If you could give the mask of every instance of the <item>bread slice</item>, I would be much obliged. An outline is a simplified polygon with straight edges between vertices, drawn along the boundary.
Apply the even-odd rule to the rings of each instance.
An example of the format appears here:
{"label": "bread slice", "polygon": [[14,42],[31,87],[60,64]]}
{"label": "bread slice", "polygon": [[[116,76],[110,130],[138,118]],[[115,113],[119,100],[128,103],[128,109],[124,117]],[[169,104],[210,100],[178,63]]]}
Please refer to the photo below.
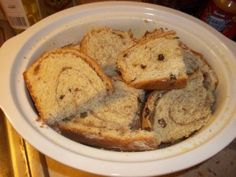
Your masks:
{"label": "bread slice", "polygon": [[211,91],[206,89],[203,84],[204,78],[202,72],[198,70],[190,76],[186,87],[182,89],[176,89],[169,91],[155,91],[151,93],[146,104],[143,112],[144,128],[149,128],[155,132],[157,139],[163,143],[172,143],[176,141],[189,136],[194,132],[205,126],[212,114],[212,106],[214,105],[215,101],[214,93]]}
{"label": "bread slice", "polygon": [[78,111],[86,109],[86,106],[98,101],[108,94],[113,88],[111,80],[105,75],[99,66],[95,61],[74,49],[65,47],[66,48],[57,49],[49,51],[44,54],[30,66],[24,73],[24,77],[27,87],[42,120],[50,125],[65,118],[76,115]]}
{"label": "bread slice", "polygon": [[156,149],[159,143],[154,137],[154,133],[143,130],[140,130],[141,125],[140,122],[140,107],[142,106],[144,99],[144,91],[136,89],[129,87],[121,81],[115,79],[114,84],[115,92],[111,95],[105,98],[104,101],[96,105],[92,105],[86,112],[82,112],[69,121],[62,121],[58,123],[57,127],[62,134],[63,135],[81,143],[101,148],[117,150],[124,151],[139,151]]}
{"label": "bread slice", "polygon": [[136,88],[165,90],[167,89],[182,88],[186,86],[187,78],[183,52],[180,46],[180,42],[174,31],[166,31],[162,29],[157,29],[152,32],[147,33],[134,45],[120,54],[117,61],[117,65],[122,77],[127,84]]}
{"label": "bread slice", "polygon": [[99,28],[95,28],[88,32],[84,37],[81,42],[81,51],[85,53],[87,55],[95,59],[101,66],[104,69],[105,73],[111,76],[117,75],[116,70],[116,65],[117,55],[122,51],[134,44],[134,40],[133,36],[131,32],[126,32],[119,30],[113,29],[106,27],[103,27]]}
{"label": "bread slice", "polygon": [[203,55],[189,48],[186,44],[181,43],[181,47],[183,50],[184,56],[184,60],[189,78],[186,88],[177,90],[165,91],[155,91],[151,93],[146,104],[142,114],[143,118],[143,122],[142,125],[144,129],[150,129],[155,131],[158,139],[162,142],[166,143],[169,142],[173,142],[179,139],[190,136],[194,132],[198,130],[206,124],[210,118],[214,110],[215,101],[216,101],[215,95],[215,91],[218,83],[218,78],[213,70],[204,58]]}

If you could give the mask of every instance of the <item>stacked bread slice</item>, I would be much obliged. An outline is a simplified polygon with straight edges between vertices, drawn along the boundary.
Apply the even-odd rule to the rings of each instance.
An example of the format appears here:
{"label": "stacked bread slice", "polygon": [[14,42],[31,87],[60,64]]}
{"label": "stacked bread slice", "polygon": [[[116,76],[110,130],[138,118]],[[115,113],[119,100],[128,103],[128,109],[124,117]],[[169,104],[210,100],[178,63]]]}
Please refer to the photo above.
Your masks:
{"label": "stacked bread slice", "polygon": [[217,77],[202,55],[190,49],[181,42],[174,31],[165,30],[161,28],[145,34],[138,41],[133,37],[132,33],[105,27],[93,29],[86,34],[79,45],[72,45],[46,52],[24,72],[24,78],[28,89],[41,119],[50,126],[54,128],[63,135],[78,142],[88,145],[101,148],[123,151],[141,151],[157,149],[161,143],[173,142],[189,136],[194,132],[206,125],[212,114],[215,101],[214,93],[217,85]]}
{"label": "stacked bread slice", "polygon": [[58,126],[62,133],[64,135],[82,143],[92,145],[96,147],[102,147],[110,149],[125,151],[135,151],[148,150],[155,149],[159,143],[154,137],[154,133],[140,129],[141,124],[140,120],[141,108],[143,102],[145,94],[143,90],[139,90],[128,86],[120,80],[114,80],[114,85],[115,91],[111,96],[107,97],[101,102],[97,105],[92,106],[85,112],[80,113],[72,120],[59,122]]}
{"label": "stacked bread slice", "polygon": [[187,78],[186,70],[184,62],[184,57],[183,52],[180,46],[180,42],[176,35],[174,31],[165,31],[162,29],[158,29],[160,30],[155,30],[151,33],[147,33],[134,45],[130,48],[120,54],[117,63],[119,69],[125,82],[130,85],[136,88],[149,89],[154,89],[163,90],[177,88],[182,88],[186,86]]}
{"label": "stacked bread slice", "polygon": [[106,27],[102,27],[100,28],[95,28],[86,33],[84,37],[81,42],[81,51],[87,55],[95,59],[98,64],[100,64],[105,73],[109,75],[109,76],[113,76],[117,75],[117,73],[116,60],[119,53],[133,45],[135,41],[131,32],[126,32],[119,30],[113,29]]}
{"label": "stacked bread slice", "polygon": [[198,53],[190,49],[185,45],[181,43],[181,47],[184,53],[185,62],[186,66],[186,70],[189,77],[186,87],[181,89],[175,89],[167,91],[166,90],[160,91],[154,91],[148,96],[143,113],[143,129],[150,129],[155,132],[156,136],[155,137],[162,143],[172,143],[178,140],[188,137],[193,133],[201,128],[208,123],[214,110],[215,102],[216,100],[215,95],[215,91],[218,81],[214,71],[211,68],[201,54]]}
{"label": "stacked bread slice", "polygon": [[66,48],[62,48],[46,52],[24,72],[24,77],[28,89],[39,113],[41,119],[42,119],[48,124],[52,124],[65,118],[66,117],[70,117],[76,115],[79,110],[84,109],[85,105],[94,104],[94,100],[99,100],[106,95],[113,89],[111,81],[102,71],[97,63],[87,56],[75,50]]}

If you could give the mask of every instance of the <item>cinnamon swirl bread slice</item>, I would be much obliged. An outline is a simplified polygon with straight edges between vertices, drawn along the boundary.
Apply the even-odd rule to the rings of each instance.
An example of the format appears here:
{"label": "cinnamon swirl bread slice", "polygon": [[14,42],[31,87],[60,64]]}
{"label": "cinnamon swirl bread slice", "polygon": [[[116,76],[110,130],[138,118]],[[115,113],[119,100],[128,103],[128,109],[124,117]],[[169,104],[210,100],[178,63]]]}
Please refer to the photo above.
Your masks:
{"label": "cinnamon swirl bread slice", "polygon": [[136,151],[151,150],[157,148],[159,142],[155,138],[153,132],[149,132],[141,129],[140,118],[140,112],[144,99],[144,91],[142,90],[135,89],[126,85],[126,84],[121,81],[117,80],[113,82],[115,90],[113,94],[105,98],[104,101],[96,105],[92,105],[88,110],[77,115],[73,119],[66,121],[59,121],[57,127],[62,134],[63,135],[81,143],[101,148],[117,150],[124,151]]}
{"label": "cinnamon swirl bread slice", "polygon": [[203,85],[203,80],[204,78],[202,72],[197,71],[190,76],[186,87],[182,89],[177,89],[169,91],[155,91],[151,93],[146,104],[143,112],[144,128],[148,128],[155,132],[157,139],[163,143],[175,142],[180,139],[188,137],[194,132],[205,126],[212,114],[212,106],[214,105],[215,99],[213,92],[206,89]]}
{"label": "cinnamon swirl bread slice", "polygon": [[93,104],[102,99],[113,89],[111,81],[103,72],[95,61],[74,49],[65,47],[66,48],[57,49],[47,52],[34,62],[24,73],[24,78],[29,92],[33,100],[40,117],[43,121],[50,125],[65,118],[76,115],[80,110],[86,109],[87,105]]}
{"label": "cinnamon swirl bread slice", "polygon": [[194,132],[206,125],[214,111],[215,100],[215,91],[217,86],[218,80],[216,74],[207,62],[202,55],[190,49],[185,45],[181,44],[184,54],[184,60],[186,65],[186,69],[189,77],[186,87],[182,89],[176,89],[168,91],[155,91],[150,94],[145,105],[142,115],[143,119],[142,125],[144,129],[148,129],[154,131],[157,139],[164,143],[173,142],[182,138],[185,138],[189,136]]}

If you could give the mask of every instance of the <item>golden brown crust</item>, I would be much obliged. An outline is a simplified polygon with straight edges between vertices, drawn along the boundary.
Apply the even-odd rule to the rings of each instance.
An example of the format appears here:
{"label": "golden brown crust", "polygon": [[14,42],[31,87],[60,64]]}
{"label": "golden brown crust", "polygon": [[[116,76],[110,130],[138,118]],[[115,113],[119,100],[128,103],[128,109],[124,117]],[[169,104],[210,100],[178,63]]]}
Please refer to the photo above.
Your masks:
{"label": "golden brown crust", "polygon": [[39,119],[43,119],[44,120],[43,118],[44,116],[42,112],[43,112],[41,109],[40,104],[39,106],[39,101],[37,99],[34,95],[35,95],[33,92],[32,86],[28,78],[26,71],[23,73],[23,76],[26,84],[26,86],[30,94],[31,98],[32,99],[37,111],[39,115]]}
{"label": "golden brown crust", "polygon": [[88,54],[87,47],[88,49],[87,45],[88,41],[87,43],[89,36],[87,35],[89,34],[85,35],[82,39],[80,43],[80,51],[86,55],[88,55]]}
{"label": "golden brown crust", "polygon": [[76,44],[70,43],[72,44],[68,44],[62,47],[64,49],[75,49],[79,51],[80,51],[80,44]]}
{"label": "golden brown crust", "polygon": [[92,132],[80,130],[78,129],[68,128],[68,126],[58,125],[58,127],[62,135],[80,143],[96,147],[101,148],[120,151],[142,151],[153,150],[157,148],[159,144],[156,139],[152,136],[148,135],[148,137],[146,134],[142,136],[128,137],[126,139],[122,139],[121,136],[113,136],[106,133],[102,133],[102,132],[98,135]]}
{"label": "golden brown crust", "polygon": [[144,42],[153,38],[159,38],[163,37],[169,39],[176,38],[176,32],[172,30],[165,30],[162,28],[158,28],[156,29],[155,29],[152,31],[151,32],[147,31],[146,32],[143,36],[139,41],[139,42],[142,41],[141,43],[146,43]]}
{"label": "golden brown crust", "polygon": [[183,77],[176,80],[172,80],[168,78],[160,79],[147,80],[143,81],[135,82],[128,83],[128,86],[129,85],[136,88],[140,89],[155,90],[164,90],[177,89],[184,88],[186,86],[187,82],[187,77]]}

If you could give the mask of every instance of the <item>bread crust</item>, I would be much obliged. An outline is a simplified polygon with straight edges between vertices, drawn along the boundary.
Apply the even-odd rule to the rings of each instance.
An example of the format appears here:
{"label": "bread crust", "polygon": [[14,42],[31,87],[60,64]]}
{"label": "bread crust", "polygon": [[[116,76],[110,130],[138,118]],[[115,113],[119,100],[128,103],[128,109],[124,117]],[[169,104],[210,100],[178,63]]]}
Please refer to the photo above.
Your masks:
{"label": "bread crust", "polygon": [[[139,136],[131,137],[123,139],[121,137],[123,136],[112,136],[107,133],[102,133],[102,132],[98,135],[90,131],[90,132],[79,129],[68,128],[67,126],[59,125],[58,127],[62,135],[71,139],[77,142],[95,147],[119,151],[142,151],[153,150],[157,148],[159,144],[152,134],[146,134],[142,136],[141,135]],[[138,130],[136,133],[138,134]],[[145,132],[148,133],[150,132]]]}
{"label": "bread crust", "polygon": [[157,28],[150,32],[151,31],[146,31],[142,38],[137,42],[141,44],[148,42],[147,41],[153,38],[161,38],[161,37],[169,39],[178,38],[176,35],[176,32],[173,30],[165,30],[162,28]]}
{"label": "bread crust", "polygon": [[150,90],[164,90],[177,89],[184,88],[186,85],[187,81],[187,77],[183,77],[181,78],[176,80],[172,80],[168,78],[158,79],[148,80],[136,82],[126,83],[129,85],[135,88],[140,88]]}

